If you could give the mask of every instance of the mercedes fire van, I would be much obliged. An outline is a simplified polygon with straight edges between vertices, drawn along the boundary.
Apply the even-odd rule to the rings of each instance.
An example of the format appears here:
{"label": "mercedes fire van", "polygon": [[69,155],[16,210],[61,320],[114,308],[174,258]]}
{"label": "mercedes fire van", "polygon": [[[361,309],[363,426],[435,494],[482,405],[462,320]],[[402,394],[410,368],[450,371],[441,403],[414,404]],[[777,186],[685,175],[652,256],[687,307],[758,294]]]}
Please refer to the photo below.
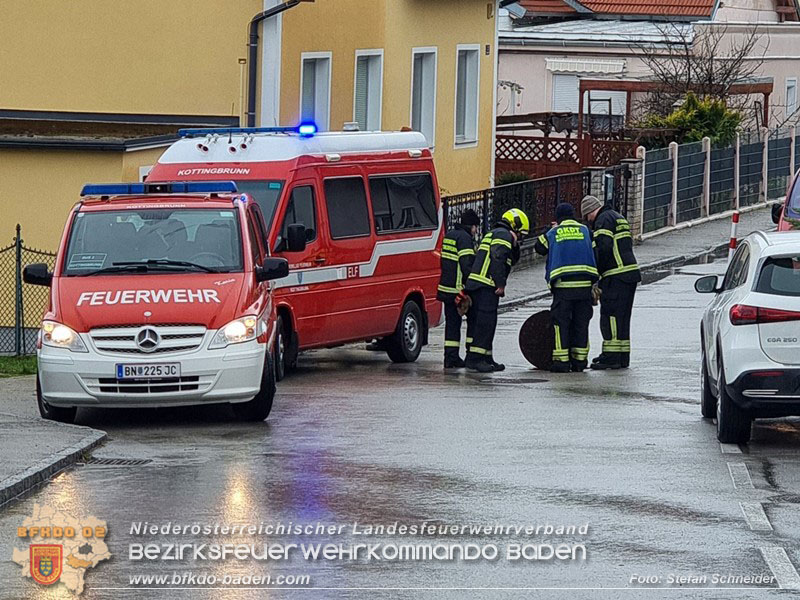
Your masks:
{"label": "mercedes fire van", "polygon": [[[50,300],[38,338],[37,400],[42,418],[66,422],[74,421],[77,407],[158,407],[230,402],[238,415],[245,420],[265,420],[271,409],[275,388],[272,350],[276,336],[276,312],[271,281],[288,276],[288,261],[270,256],[266,223],[258,203],[229,182],[87,185],[66,223],[53,273],[43,264],[28,265],[24,271],[25,283],[50,286]],[[296,240],[288,240],[285,247],[296,250]]]}
{"label": "mercedes fire van", "polygon": [[[215,129],[181,131],[182,138],[167,149],[148,176],[147,182],[231,180],[260,206],[265,222],[269,251],[288,260],[292,274],[276,283],[277,330],[274,350],[278,380],[294,365],[299,350],[333,346],[364,340],[378,340],[376,346],[397,362],[415,361],[427,340],[429,328],[440,324],[441,304],[436,300],[443,222],[441,202],[432,155],[422,134],[414,132],[342,132],[316,133],[311,125],[295,128]],[[294,249],[289,242],[293,235],[306,240],[303,249]]]}

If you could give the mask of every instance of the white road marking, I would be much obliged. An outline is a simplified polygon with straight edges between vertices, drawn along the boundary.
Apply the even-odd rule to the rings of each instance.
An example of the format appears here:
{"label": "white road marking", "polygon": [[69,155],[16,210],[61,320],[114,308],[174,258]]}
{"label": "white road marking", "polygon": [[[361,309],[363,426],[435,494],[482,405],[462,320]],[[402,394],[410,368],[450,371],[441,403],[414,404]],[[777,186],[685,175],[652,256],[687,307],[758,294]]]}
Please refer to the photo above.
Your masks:
{"label": "white road marking", "polygon": [[747,522],[751,530],[758,531],[772,531],[773,528],[767,516],[761,503],[740,503],[740,506]]}
{"label": "white road marking", "polygon": [[735,489],[754,489],[754,487],[746,463],[728,463],[728,468]]}
{"label": "white road marking", "polygon": [[742,454],[741,448],[736,444],[732,444],[720,443],[721,452],[724,454]]}
{"label": "white road marking", "polygon": [[776,579],[781,589],[787,589],[800,590],[800,576],[788,556],[784,548],[780,547],[767,547],[760,550],[766,562]]}

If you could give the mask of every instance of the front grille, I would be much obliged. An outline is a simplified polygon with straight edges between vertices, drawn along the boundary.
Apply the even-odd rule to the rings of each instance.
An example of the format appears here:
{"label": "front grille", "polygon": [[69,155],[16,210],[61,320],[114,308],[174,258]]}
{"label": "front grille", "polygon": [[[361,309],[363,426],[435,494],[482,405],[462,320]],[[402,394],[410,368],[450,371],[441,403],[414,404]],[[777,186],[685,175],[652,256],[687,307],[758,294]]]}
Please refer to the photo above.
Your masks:
{"label": "front grille", "polygon": [[[97,351],[103,353],[135,355],[159,355],[196,350],[201,344],[205,336],[206,328],[201,325],[139,325],[137,326],[107,327],[95,328],[88,332]],[[160,340],[156,348],[149,352],[145,352],[136,344],[136,337],[145,326],[158,332]]]}
{"label": "front grille", "polygon": [[140,394],[197,391],[200,387],[200,379],[197,375],[189,377],[165,378],[122,380],[114,378],[98,378],[97,383],[100,393],[109,393]]}

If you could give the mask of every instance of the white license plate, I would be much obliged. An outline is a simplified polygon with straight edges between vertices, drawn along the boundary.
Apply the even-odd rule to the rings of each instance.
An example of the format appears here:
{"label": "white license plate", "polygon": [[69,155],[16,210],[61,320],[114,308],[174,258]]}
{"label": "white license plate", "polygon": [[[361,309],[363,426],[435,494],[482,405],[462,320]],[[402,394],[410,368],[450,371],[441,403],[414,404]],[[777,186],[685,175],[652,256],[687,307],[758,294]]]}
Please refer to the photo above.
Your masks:
{"label": "white license plate", "polygon": [[168,378],[180,377],[181,373],[181,367],[180,363],[158,363],[156,364],[117,364],[116,369],[117,379]]}

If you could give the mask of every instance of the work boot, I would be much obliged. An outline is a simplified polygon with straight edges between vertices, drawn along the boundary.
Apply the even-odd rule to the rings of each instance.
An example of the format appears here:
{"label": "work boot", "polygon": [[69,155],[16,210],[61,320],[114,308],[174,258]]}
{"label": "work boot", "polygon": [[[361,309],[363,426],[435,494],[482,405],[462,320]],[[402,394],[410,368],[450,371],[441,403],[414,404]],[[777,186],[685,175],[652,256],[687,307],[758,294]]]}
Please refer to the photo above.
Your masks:
{"label": "work boot", "polygon": [[623,368],[620,358],[619,353],[605,353],[595,362],[591,365],[591,369],[596,370],[617,370]]}
{"label": "work boot", "polygon": [[583,361],[573,359],[571,362],[571,368],[572,372],[582,372],[586,369],[588,365],[588,361],[583,360]]}
{"label": "work boot", "polygon": [[560,361],[554,361],[550,367],[550,371],[554,373],[569,373],[571,368],[570,362]]}
{"label": "work boot", "polygon": [[465,363],[466,368],[470,370],[477,371],[481,373],[489,373],[494,371],[493,365],[480,355],[468,354]]}
{"label": "work boot", "polygon": [[592,360],[592,363],[596,363],[605,360],[606,354],[607,353],[603,352]]}
{"label": "work boot", "polygon": [[489,363],[493,366],[493,371],[497,372],[501,372],[505,370],[505,365],[500,363],[495,362],[492,358]]}
{"label": "work boot", "polygon": [[630,354],[628,353],[621,353],[620,358],[620,363],[622,368],[624,369],[629,368],[630,364]]}
{"label": "work boot", "polygon": [[444,369],[450,369],[465,368],[465,362],[457,355],[453,356],[445,356],[444,363]]}

